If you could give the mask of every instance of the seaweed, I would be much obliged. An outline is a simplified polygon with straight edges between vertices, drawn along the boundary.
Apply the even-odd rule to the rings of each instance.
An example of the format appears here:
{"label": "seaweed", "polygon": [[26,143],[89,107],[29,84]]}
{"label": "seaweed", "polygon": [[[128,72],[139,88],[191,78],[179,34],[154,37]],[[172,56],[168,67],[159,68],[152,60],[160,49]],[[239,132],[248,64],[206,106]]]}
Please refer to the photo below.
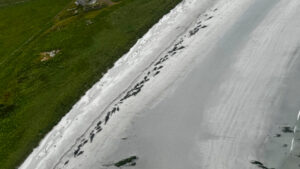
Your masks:
{"label": "seaweed", "polygon": [[66,165],[70,162],[69,161],[70,160],[65,161],[64,165]]}
{"label": "seaweed", "polygon": [[124,159],[114,164],[114,166],[119,167],[126,166],[124,165],[131,166],[135,166],[136,164],[136,160],[139,158],[136,156],[131,156],[131,157]]}
{"label": "seaweed", "polygon": [[259,168],[264,169],[273,169],[275,168],[270,168],[266,167],[263,163],[255,160],[251,161],[251,164],[255,165]]}

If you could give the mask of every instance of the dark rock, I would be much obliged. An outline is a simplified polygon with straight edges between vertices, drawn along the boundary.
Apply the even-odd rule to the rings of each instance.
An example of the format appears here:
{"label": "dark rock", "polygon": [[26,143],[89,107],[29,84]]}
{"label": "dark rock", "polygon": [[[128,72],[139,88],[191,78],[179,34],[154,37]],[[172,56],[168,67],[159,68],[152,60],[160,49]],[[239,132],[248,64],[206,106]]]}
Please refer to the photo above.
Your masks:
{"label": "dark rock", "polygon": [[179,50],[184,49],[186,47],[182,46],[177,49]]}
{"label": "dark rock", "polygon": [[80,151],[77,156],[79,156],[83,154],[84,152],[85,151]]}
{"label": "dark rock", "polygon": [[156,69],[158,70],[163,68],[163,66],[160,66]]}
{"label": "dark rock", "polygon": [[154,75],[155,76],[159,74],[160,72],[161,71],[157,71]]}
{"label": "dark rock", "polygon": [[251,164],[258,165],[263,165],[261,162],[257,161],[251,161]]}
{"label": "dark rock", "polygon": [[281,137],[281,134],[276,134],[275,137]]}
{"label": "dark rock", "polygon": [[211,16],[206,19],[207,20],[209,20],[213,18],[213,16]]}
{"label": "dark rock", "polygon": [[294,133],[293,129],[291,127],[287,126],[283,127],[282,128],[282,132],[287,133]]}
{"label": "dark rock", "polygon": [[95,134],[94,133],[90,133],[90,142],[93,142],[93,140],[95,136]]}
{"label": "dark rock", "polygon": [[199,28],[197,27],[193,29],[194,30],[189,31],[190,36],[192,36],[196,34],[199,30]]}
{"label": "dark rock", "polygon": [[105,123],[106,125],[110,117],[110,113],[108,113],[105,118]]}

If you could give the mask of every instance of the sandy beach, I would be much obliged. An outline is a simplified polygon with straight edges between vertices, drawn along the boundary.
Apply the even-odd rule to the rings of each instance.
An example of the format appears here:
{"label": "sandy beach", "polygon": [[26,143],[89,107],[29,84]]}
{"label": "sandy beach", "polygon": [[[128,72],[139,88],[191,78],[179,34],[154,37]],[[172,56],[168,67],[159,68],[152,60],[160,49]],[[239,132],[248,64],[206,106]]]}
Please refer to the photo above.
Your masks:
{"label": "sandy beach", "polygon": [[128,53],[124,55],[106,75],[87,92],[51,132],[42,140],[40,144],[20,167],[20,169],[100,169],[119,168],[115,163],[130,157],[136,157],[134,163],[125,164],[128,168],[151,169],[256,169],[298,169],[300,164],[300,123],[299,119],[300,99],[300,0],[285,0],[202,0],[185,0],[157,23]]}

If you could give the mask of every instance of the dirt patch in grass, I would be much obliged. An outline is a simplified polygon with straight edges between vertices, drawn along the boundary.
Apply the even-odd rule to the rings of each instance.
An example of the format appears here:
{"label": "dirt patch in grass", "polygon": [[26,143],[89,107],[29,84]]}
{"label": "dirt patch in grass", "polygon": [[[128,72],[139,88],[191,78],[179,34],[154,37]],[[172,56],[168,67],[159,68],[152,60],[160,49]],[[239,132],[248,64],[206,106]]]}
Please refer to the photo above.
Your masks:
{"label": "dirt patch in grass", "polygon": [[54,58],[58,53],[59,55],[60,51],[59,49],[55,50],[54,50],[46,52],[42,52],[40,53],[41,61],[42,62],[47,61],[52,58]]}

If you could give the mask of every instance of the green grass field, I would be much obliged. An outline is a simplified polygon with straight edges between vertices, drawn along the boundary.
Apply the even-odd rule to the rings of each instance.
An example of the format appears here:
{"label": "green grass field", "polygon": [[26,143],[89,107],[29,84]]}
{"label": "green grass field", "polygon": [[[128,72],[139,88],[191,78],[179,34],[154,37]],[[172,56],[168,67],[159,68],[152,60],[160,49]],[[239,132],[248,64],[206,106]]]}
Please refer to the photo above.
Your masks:
{"label": "green grass field", "polygon": [[[74,7],[74,0],[30,0],[26,1],[14,0],[0,0],[0,128],[0,169],[15,169],[26,157],[51,128],[61,119],[87,90],[111,67],[116,60],[129,50],[142,35],[166,13],[182,0],[122,0],[111,6],[98,10],[87,12],[78,9],[78,14],[74,14],[74,10],[68,10]],[[42,62],[42,53],[53,50],[60,50],[54,58]]]}

